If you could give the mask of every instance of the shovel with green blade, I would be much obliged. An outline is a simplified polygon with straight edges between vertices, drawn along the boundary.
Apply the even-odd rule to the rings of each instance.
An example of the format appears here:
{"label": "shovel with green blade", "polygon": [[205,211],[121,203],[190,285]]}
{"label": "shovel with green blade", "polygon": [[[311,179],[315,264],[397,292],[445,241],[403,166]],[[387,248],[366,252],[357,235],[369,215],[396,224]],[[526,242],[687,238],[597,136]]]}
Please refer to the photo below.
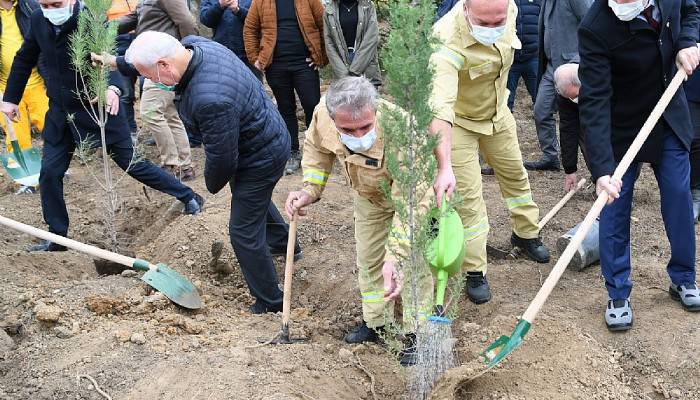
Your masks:
{"label": "shovel with green blade", "polygon": [[95,247],[24,224],[0,215],[0,224],[27,234],[62,245],[89,255],[124,265],[146,273],[140,279],[163,294],[176,304],[189,309],[198,309],[202,307],[201,299],[195,287],[184,277],[166,265],[160,263],[154,265],[145,260],[132,258]]}
{"label": "shovel with green blade", "polygon": [[460,271],[465,254],[463,225],[457,212],[449,206],[443,195],[442,208],[433,210],[433,217],[438,220],[438,233],[436,238],[429,243],[428,250],[430,267],[435,277],[436,290],[434,314],[427,319],[432,322],[449,324],[450,320],[445,317],[444,300],[448,279]]}
{"label": "shovel with green blade", "polygon": [[0,154],[0,160],[8,174],[13,180],[21,185],[34,187],[39,185],[39,175],[41,167],[41,155],[38,150],[32,147],[25,149],[21,149],[14,130],[12,121],[3,113],[7,132],[12,148],[12,152],[4,152]]}
{"label": "shovel with green blade", "polygon": [[[597,199],[581,224],[578,230],[571,240],[537,294],[523,315],[510,336],[502,336],[489,346],[482,353],[490,370],[521,345],[535,318],[549,296],[594,222],[608,201],[608,193],[602,190]],[[684,70],[680,68],[660,99],[626,153],[615,170],[612,178],[620,180],[629,167],[686,76]]]}

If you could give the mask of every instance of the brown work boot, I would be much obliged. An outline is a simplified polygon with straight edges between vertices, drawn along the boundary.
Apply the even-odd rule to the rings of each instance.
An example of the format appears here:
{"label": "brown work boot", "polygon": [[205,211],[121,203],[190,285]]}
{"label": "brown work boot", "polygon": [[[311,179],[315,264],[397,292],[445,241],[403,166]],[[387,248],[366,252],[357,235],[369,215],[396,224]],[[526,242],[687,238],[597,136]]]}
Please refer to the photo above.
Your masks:
{"label": "brown work boot", "polygon": [[184,167],[180,169],[180,179],[183,181],[189,181],[194,180],[196,176],[194,168],[190,166],[186,167]]}

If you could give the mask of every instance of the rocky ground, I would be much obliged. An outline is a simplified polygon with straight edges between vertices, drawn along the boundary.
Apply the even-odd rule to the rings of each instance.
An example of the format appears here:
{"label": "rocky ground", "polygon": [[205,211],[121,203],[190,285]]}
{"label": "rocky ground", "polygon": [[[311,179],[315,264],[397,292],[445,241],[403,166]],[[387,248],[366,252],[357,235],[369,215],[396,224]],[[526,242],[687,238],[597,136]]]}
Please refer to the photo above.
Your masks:
{"label": "rocky ground", "polygon": [[[0,399],[103,399],[98,389],[116,399],[403,399],[408,376],[384,345],[349,346],[342,342],[342,335],[360,320],[360,305],[356,279],[351,198],[340,174],[331,179],[325,197],[300,224],[299,236],[305,253],[294,275],[292,335],[309,337],[308,343],[282,346],[258,346],[258,339],[274,337],[280,326],[280,315],[252,316],[247,310],[252,302],[227,239],[230,193],[207,195],[206,213],[193,217],[180,215],[176,202],[127,178],[120,189],[124,203],[122,229],[138,257],[168,264],[192,280],[200,290],[206,306],[195,313],[178,308],[158,293],[149,292],[136,273],[98,277],[91,259],[77,252],[29,254],[23,250],[34,238],[0,227]],[[700,316],[685,312],[668,295],[665,265],[670,255],[658,206],[658,189],[650,169],[645,167],[636,188],[632,227],[635,289],[632,298],[637,325],[629,333],[613,334],[606,330],[603,317],[606,295],[598,266],[565,273],[521,348],[496,369],[458,389],[458,399],[700,399]],[[556,239],[581,220],[595,198],[590,187],[577,194],[543,232],[544,243],[552,249],[553,262],[544,266],[523,260],[490,262],[489,275],[494,294],[492,302],[478,307],[461,298],[453,328],[460,362],[471,366],[478,353],[499,335],[509,333],[557,259]],[[101,195],[84,166],[74,161],[65,187],[70,216],[72,238],[94,243],[103,229],[98,204]],[[15,196],[9,178],[0,176],[0,214],[43,228],[38,196]],[[509,218],[494,177],[483,178],[491,226],[490,243],[506,248],[510,237]],[[544,214],[564,195],[562,173],[531,173],[533,193]],[[538,151],[529,101],[522,101],[516,110],[524,158],[536,158]],[[217,240],[226,243],[222,260],[233,267],[229,276],[209,266],[211,245]],[[300,175],[283,177],[273,196],[279,207],[287,193],[300,186]],[[203,168],[203,150],[193,150],[200,174]],[[204,195],[203,179],[198,177],[192,186]],[[277,259],[280,275],[285,261]]]}

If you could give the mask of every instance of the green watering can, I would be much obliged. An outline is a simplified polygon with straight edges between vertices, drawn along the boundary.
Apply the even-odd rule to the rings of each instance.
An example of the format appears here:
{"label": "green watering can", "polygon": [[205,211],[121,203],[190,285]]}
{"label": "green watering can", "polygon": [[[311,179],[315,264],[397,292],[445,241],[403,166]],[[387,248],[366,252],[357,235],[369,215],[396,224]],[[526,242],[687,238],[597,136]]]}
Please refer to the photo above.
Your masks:
{"label": "green watering can", "polygon": [[428,259],[429,265],[436,279],[435,314],[428,318],[431,322],[450,323],[449,319],[445,318],[444,301],[448,279],[458,273],[461,269],[465,253],[464,238],[464,229],[458,213],[453,209],[448,207],[446,199],[443,197],[441,209],[434,208],[430,213],[437,222],[437,237],[428,244]]}

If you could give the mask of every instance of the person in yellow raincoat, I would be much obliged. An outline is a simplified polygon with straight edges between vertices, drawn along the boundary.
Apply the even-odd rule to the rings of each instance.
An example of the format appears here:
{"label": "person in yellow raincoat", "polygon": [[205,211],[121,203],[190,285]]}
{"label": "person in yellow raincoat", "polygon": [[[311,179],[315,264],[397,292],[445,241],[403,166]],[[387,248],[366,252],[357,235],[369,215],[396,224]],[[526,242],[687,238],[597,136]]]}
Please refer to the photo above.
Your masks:
{"label": "person in yellow raincoat", "polygon": [[[0,91],[4,93],[14,58],[24,41],[24,37],[30,26],[30,17],[33,11],[39,8],[39,4],[31,0],[0,0]],[[44,83],[36,67],[31,74],[19,106],[19,121],[13,123],[14,131],[21,149],[27,149],[32,147],[31,132],[31,126],[34,125],[38,131],[43,131],[45,114],[48,110],[48,100]],[[18,193],[33,193],[35,188],[22,186]],[[0,118],[0,126],[7,135],[8,129],[5,118]],[[8,151],[13,150],[8,134],[6,140]]]}

